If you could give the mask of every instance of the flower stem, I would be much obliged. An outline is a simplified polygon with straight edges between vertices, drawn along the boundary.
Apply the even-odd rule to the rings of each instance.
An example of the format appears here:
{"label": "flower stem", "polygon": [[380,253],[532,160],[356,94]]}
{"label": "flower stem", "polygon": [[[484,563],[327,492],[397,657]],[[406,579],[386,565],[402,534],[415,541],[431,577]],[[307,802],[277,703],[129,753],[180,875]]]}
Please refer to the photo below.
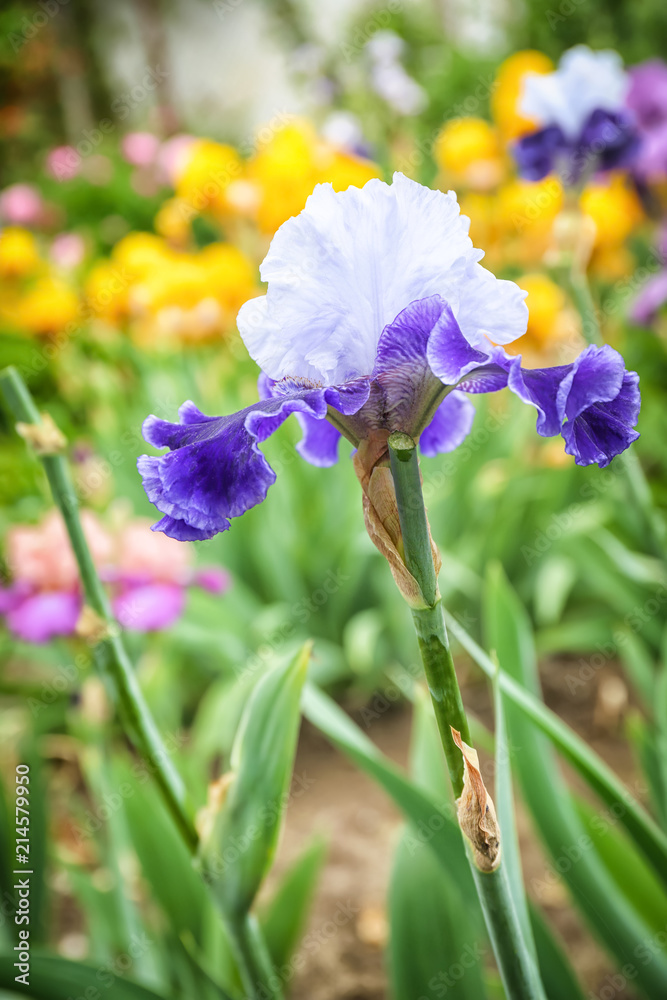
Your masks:
{"label": "flower stem", "polygon": [[[86,602],[99,618],[103,627],[102,638],[95,645],[95,656],[102,669],[112,681],[123,721],[133,742],[156,781],[168,809],[190,853],[196,855],[199,839],[192,817],[192,810],[184,784],[169,756],[136,678],[135,672],[113,617],[107,596],[97,573],[81,524],[78,498],[64,457],[59,454],[40,454],[41,460],[56,504],[62,514],[79,570]],[[247,913],[230,931],[236,947],[239,970],[250,1000],[261,997],[282,1000],[280,985],[270,987],[275,977],[269,955],[254,917]],[[10,366],[0,373],[0,391],[17,421],[39,427],[44,422],[25,383],[16,369]]]}
{"label": "flower stem", "polygon": [[510,1000],[546,1000],[536,960],[523,935],[511,892],[506,866],[503,862],[492,872],[481,872],[468,853],[470,866],[501,977],[506,996]]}
{"label": "flower stem", "polygon": [[393,433],[388,440],[392,474],[395,487],[406,567],[418,582],[427,606],[423,608],[413,608],[412,613],[419,646],[452,784],[456,797],[460,795],[463,788],[463,758],[452,737],[451,728],[458,730],[464,741],[470,745],[471,739],[451,652],[438,588],[424,503],[416,448],[413,439],[405,434]]}
{"label": "flower stem", "polygon": [[[103,637],[96,645],[95,654],[112,680],[120,707],[136,747],[154,776],[176,825],[191,851],[195,851],[198,840],[185,787],[169,756],[142,693],[112,614],[106,594],[99,579],[81,524],[78,498],[63,455],[57,454],[44,454],[40,456],[55,502],[63,517],[78,567],[86,601],[105,626]],[[9,367],[0,374],[0,389],[9,408],[17,421],[30,425],[42,425],[42,419],[26,385],[16,369]]]}
{"label": "flower stem", "polygon": [[[438,587],[422,490],[420,473],[415,442],[407,435],[395,431],[388,439],[390,461],[396,496],[406,567],[418,582],[427,607],[412,609],[422,659],[455,797],[459,797],[463,789],[463,758],[452,737],[451,728],[458,730],[466,744],[471,744],[470,733],[449,644]],[[469,849],[468,857],[496,959],[508,1000],[544,1000],[544,993],[535,959],[523,935],[502,859],[495,871],[483,872],[476,866]]]}

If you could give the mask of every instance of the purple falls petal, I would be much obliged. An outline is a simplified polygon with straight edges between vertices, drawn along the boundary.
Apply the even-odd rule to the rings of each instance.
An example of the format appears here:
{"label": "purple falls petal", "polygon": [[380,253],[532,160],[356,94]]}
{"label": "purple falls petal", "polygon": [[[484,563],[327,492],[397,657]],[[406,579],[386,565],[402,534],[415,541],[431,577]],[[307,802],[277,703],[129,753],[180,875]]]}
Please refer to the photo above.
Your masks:
{"label": "purple falls petal", "polygon": [[155,447],[168,447],[171,451],[159,457],[141,456],[137,462],[148,498],[166,516],[152,527],[182,541],[210,538],[230,527],[230,520],[264,500],[276,476],[257,446],[272,434],[292,412],[300,412],[324,420],[329,404],[344,413],[354,413],[363,405],[370,391],[368,380],[358,379],[348,385],[324,388],[286,379],[271,387],[274,395],[230,416],[206,417],[189,401],[179,411],[180,422],[176,424],[150,416],[143,424],[144,439]]}
{"label": "purple falls petal", "polygon": [[577,464],[586,465],[595,463],[603,468],[640,436],[635,429],[640,409],[639,376],[634,372],[627,372],[620,354],[607,345],[600,348],[593,346],[586,349],[573,363],[571,372],[563,381],[558,393],[558,407],[566,421],[562,429],[567,453],[574,456]]}
{"label": "purple falls petal", "polygon": [[589,346],[571,365],[532,370],[520,368],[520,358],[512,359],[507,384],[523,401],[535,406],[538,412],[537,430],[543,437],[562,433],[568,452],[580,466],[596,463],[603,467],[639,437],[635,428],[639,415],[640,401],[637,373],[625,371],[622,357],[606,344],[602,347]]}
{"label": "purple falls petal", "polygon": [[475,407],[463,393],[455,390],[449,393],[440,404],[431,422],[422,433],[419,439],[419,447],[422,454],[428,457],[433,457],[438,454],[452,451],[460,446],[471,430],[475,414]]}
{"label": "purple falls petal", "polygon": [[329,467],[335,465],[338,460],[338,451],[341,435],[340,431],[325,419],[317,419],[305,413],[297,413],[296,417],[303,431],[303,436],[296,446],[297,452],[308,462],[317,467]]}
{"label": "purple falls petal", "polygon": [[508,387],[524,402],[535,407],[537,411],[537,432],[543,436],[553,436],[561,432],[562,417],[559,413],[557,402],[558,392],[563,380],[569,373],[571,366],[557,366],[545,369],[523,369],[520,364],[521,356],[512,359],[508,375]]}

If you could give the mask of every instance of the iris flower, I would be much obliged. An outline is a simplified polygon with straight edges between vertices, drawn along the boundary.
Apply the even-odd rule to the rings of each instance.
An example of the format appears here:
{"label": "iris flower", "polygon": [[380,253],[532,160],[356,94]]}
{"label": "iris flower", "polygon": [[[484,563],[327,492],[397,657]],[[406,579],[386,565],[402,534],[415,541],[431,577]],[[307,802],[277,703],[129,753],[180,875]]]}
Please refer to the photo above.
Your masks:
{"label": "iris flower", "polygon": [[577,45],[563,55],[557,70],[549,74],[526,73],[520,104],[520,112],[538,122],[539,128],[521,137],[513,147],[520,173],[527,179],[537,181],[554,171],[560,173],[567,184],[575,184],[585,172],[602,171],[624,166],[631,162],[640,144],[633,115],[624,105],[629,83],[620,56],[612,50],[594,52],[584,45]]}
{"label": "iris flower", "polygon": [[563,434],[566,450],[578,463],[606,465],[639,436],[634,429],[639,409],[638,375],[626,371],[621,356],[610,347],[589,347],[571,364],[542,369],[523,369],[520,356],[509,356],[502,347],[525,334],[528,314],[523,292],[514,282],[498,279],[478,263],[482,255],[468,237],[469,220],[461,215],[455,194],[431,190],[397,173],[391,185],[378,180],[336,194],[329,184],[318,185],[301,213],[281,225],[260,268],[268,293],[242,305],[237,325],[251,355],[261,369],[259,401],[230,416],[206,416],[190,401],[181,406],[179,424],[149,416],[142,426],[145,439],[153,446],[170,450],[161,456],[141,456],[138,465],[148,497],[165,516],[153,527],[179,540],[206,539],[229,528],[231,520],[263,500],[276,476],[258,447],[294,412],[304,432],[297,450],[316,467],[335,464],[341,436],[377,465],[385,457],[388,434],[400,430],[418,441],[422,454],[431,456],[456,449],[470,431],[475,410],[467,396],[508,388],[537,410],[537,431],[544,436]]}

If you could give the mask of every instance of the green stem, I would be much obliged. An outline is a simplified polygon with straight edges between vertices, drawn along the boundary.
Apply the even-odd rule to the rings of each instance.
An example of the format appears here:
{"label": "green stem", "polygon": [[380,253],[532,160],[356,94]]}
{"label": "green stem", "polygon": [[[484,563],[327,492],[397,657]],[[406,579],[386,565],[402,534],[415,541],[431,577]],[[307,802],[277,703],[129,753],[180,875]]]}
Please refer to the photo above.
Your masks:
{"label": "green stem", "polygon": [[[97,574],[83,530],[79,514],[79,502],[64,457],[60,455],[43,455],[41,459],[55,502],[63,517],[79,570],[86,601],[107,626],[109,634],[97,644],[96,655],[105,665],[110,676],[124,717],[128,722],[135,745],[155,777],[169,810],[190,850],[196,850],[198,840],[185,787],[167,752],[140,688],[133,668],[113,618],[107,597]],[[9,367],[0,374],[0,388],[7,404],[17,421],[37,425],[42,424],[42,419],[26,386],[16,369]]]}
{"label": "green stem", "polygon": [[[463,758],[452,738],[450,726],[457,729],[466,743],[472,743],[447,635],[442,604],[438,590],[415,442],[406,434],[395,432],[388,439],[390,461],[396,496],[403,546],[403,557],[407,568],[419,584],[426,607],[412,609],[422,659],[454,792],[458,799],[463,789]],[[503,862],[491,873],[480,872],[468,850],[468,856],[502,981],[509,1000],[545,1000],[536,963],[524,938]]]}
{"label": "green stem", "polygon": [[[107,596],[98,575],[84,534],[79,514],[79,502],[64,457],[53,454],[40,456],[55,502],[63,517],[79,570],[86,601],[107,627],[107,634],[95,647],[96,658],[112,682],[124,723],[138,751],[154,776],[169,811],[190,852],[195,855],[199,840],[193,820],[189,798],[181,778],[170,759],[137,680],[136,675],[113,617]],[[248,913],[231,931],[237,947],[239,970],[251,998],[269,997],[273,1000],[283,1000],[280,986],[265,992],[275,976],[260,930],[252,916]],[[17,421],[35,425],[42,424],[42,418],[25,383],[15,368],[9,367],[0,373],[0,391]]]}
{"label": "green stem", "polygon": [[511,894],[506,865],[501,863],[495,871],[488,873],[480,871],[469,856],[470,866],[501,977],[506,996],[510,1000],[525,998],[546,999],[537,964],[525,940]]}
{"label": "green stem", "polygon": [[458,730],[466,743],[471,744],[469,727],[464,709],[448,638],[433,560],[415,443],[408,435],[396,433],[389,437],[389,450],[392,474],[395,486],[404,553],[405,564],[418,583],[427,606],[411,610],[423,663],[452,784],[456,797],[460,795],[463,788],[463,758],[452,737],[451,728]]}

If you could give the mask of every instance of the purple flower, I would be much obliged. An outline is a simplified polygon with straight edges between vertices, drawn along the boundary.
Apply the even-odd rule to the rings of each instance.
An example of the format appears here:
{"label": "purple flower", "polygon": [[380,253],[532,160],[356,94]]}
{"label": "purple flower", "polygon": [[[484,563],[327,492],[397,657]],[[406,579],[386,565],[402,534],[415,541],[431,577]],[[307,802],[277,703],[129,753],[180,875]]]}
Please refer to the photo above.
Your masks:
{"label": "purple flower", "polygon": [[626,373],[620,355],[608,347],[587,349],[572,365],[533,371],[521,369],[521,358],[511,357],[500,347],[524,335],[527,319],[524,294],[513,282],[498,280],[480,265],[453,193],[434,192],[396,173],[392,186],[376,180],[338,194],[328,185],[318,185],[300,215],[287,221],[275,236],[260,272],[269,285],[265,297],[245,303],[238,316],[239,328],[248,349],[261,368],[259,401],[238,413],[221,417],[206,417],[190,402],[183,404],[177,425],[151,416],[144,422],[144,436],[151,445],[170,449],[161,456],[142,456],[138,463],[148,497],[164,515],[154,528],[180,540],[209,538],[230,527],[230,521],[263,500],[276,476],[258,447],[294,412],[304,431],[298,452],[313,465],[328,466],[336,462],[341,436],[357,447],[370,442],[380,456],[390,433],[399,429],[417,440],[426,456],[455,449],[470,431],[474,409],[467,395],[508,388],[538,410],[538,432],[546,436],[562,433],[569,453],[581,464],[606,464],[634,440],[639,400],[636,374]]}
{"label": "purple flower", "polygon": [[641,138],[641,146],[633,162],[633,171],[639,181],[648,182],[660,181],[667,176],[667,64],[658,58],[645,62],[631,69],[629,74],[630,84],[626,102],[637,121]]}
{"label": "purple flower", "polygon": [[647,131],[655,129],[667,124],[667,63],[660,59],[651,59],[631,68],[629,72],[630,85],[625,103],[634,113],[640,128]]}
{"label": "purple flower", "polygon": [[[230,575],[218,567],[192,568],[192,552],[163,535],[153,535],[144,519],[133,519],[124,524],[115,537],[110,536],[89,511],[83,511],[82,516],[86,537],[101,578],[111,592],[114,613],[122,627],[138,631],[153,631],[168,628],[181,616],[185,606],[187,588],[197,586],[214,594],[222,594],[230,585]],[[8,533],[7,554],[14,581],[7,587],[0,589],[0,611],[10,632],[29,643],[45,643],[57,636],[74,636],[83,605],[77,569],[60,515],[52,511],[38,526],[15,525]]]}
{"label": "purple flower", "polygon": [[566,184],[574,184],[587,172],[604,171],[629,165],[636,154],[640,144],[634,116],[623,104],[629,83],[618,54],[612,51],[594,52],[580,44],[564,54],[556,71],[550,74],[526,74],[520,106],[521,112],[540,123],[537,130],[522,137],[514,146],[514,153],[521,175],[537,182],[553,171],[559,173]]}
{"label": "purple flower", "polygon": [[5,615],[7,627],[12,634],[25,641],[37,644],[45,643],[57,636],[64,636],[74,634],[82,605],[81,599],[77,591],[34,591],[20,582],[0,592],[0,613]]}

